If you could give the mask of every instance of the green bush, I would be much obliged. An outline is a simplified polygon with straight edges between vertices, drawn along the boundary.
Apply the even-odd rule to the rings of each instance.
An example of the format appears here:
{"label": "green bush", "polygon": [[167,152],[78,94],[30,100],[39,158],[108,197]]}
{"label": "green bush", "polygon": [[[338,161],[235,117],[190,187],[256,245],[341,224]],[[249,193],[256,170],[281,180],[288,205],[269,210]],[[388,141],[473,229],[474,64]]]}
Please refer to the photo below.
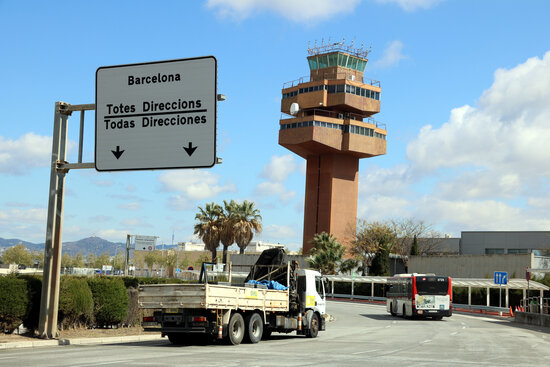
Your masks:
{"label": "green bush", "polygon": [[61,278],[59,301],[58,322],[62,328],[82,326],[91,324],[93,320],[94,306],[94,302],[88,282],[84,279],[75,277],[65,276]]}
{"label": "green bush", "polygon": [[162,284],[179,283],[183,283],[184,281],[180,279],[176,278],[167,278],[145,277],[123,277],[121,278],[124,283],[126,288],[138,288],[139,285],[146,284]]}
{"label": "green bush", "polygon": [[94,302],[94,316],[97,327],[103,327],[121,324],[126,319],[128,311],[129,298],[123,281],[119,278],[91,278],[87,280],[92,293]]}
{"label": "green bush", "polygon": [[28,303],[28,294],[26,281],[10,274],[9,276],[0,276],[0,331],[11,333],[21,324],[27,311]]}
{"label": "green bush", "polygon": [[132,287],[127,289],[128,294],[129,298],[129,303],[127,316],[124,321],[124,325],[129,326],[135,326],[140,325],[141,320],[139,307],[138,304],[138,290]]}
{"label": "green bush", "polygon": [[31,333],[38,329],[39,323],[40,307],[41,297],[42,281],[42,277],[33,275],[19,275],[18,277],[26,281],[27,292],[28,296],[28,303],[26,312],[23,321],[24,325]]}

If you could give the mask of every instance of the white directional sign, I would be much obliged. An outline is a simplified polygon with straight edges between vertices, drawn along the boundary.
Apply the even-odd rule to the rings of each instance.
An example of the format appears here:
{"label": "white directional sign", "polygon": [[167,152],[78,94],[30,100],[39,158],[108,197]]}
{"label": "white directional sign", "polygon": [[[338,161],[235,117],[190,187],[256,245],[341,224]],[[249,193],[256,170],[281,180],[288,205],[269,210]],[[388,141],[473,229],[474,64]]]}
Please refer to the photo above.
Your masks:
{"label": "white directional sign", "polygon": [[155,250],[157,237],[155,236],[148,236],[136,235],[134,241],[134,246],[135,250],[147,251],[151,251]]}
{"label": "white directional sign", "polygon": [[217,60],[212,56],[197,58],[103,67],[98,68],[96,74],[96,110],[95,169],[101,171],[212,167],[215,163],[216,155],[216,126]]}

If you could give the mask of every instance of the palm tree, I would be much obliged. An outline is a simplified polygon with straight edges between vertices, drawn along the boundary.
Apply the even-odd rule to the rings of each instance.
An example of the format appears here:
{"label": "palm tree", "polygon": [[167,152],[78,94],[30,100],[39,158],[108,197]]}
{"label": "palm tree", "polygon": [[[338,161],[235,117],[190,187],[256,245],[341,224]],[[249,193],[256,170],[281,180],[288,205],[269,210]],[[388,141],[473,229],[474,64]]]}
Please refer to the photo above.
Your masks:
{"label": "palm tree", "polygon": [[262,231],[262,218],[259,209],[255,208],[254,203],[246,200],[241,204],[237,204],[237,209],[235,227],[235,241],[240,249],[240,254],[244,254],[245,249],[251,241],[255,233],[257,234]]}
{"label": "palm tree", "polygon": [[238,205],[233,199],[229,203],[224,199],[224,210],[222,211],[221,224],[221,230],[220,239],[223,246],[223,263],[226,264],[227,262],[227,253],[228,249],[235,241],[236,233],[235,229],[235,225],[237,220],[237,213]]}
{"label": "palm tree", "polygon": [[330,234],[323,232],[319,234],[315,234],[314,238],[309,242],[315,246],[310,250],[311,256],[308,260],[311,267],[320,271],[324,274],[337,274],[337,269],[341,262],[346,249]]}
{"label": "palm tree", "polygon": [[216,264],[217,258],[217,249],[220,243],[221,227],[221,222],[220,218],[222,214],[222,207],[213,202],[205,204],[205,208],[198,207],[199,213],[196,214],[195,219],[199,221],[194,227],[194,234],[199,236],[207,248],[212,254],[212,262]]}

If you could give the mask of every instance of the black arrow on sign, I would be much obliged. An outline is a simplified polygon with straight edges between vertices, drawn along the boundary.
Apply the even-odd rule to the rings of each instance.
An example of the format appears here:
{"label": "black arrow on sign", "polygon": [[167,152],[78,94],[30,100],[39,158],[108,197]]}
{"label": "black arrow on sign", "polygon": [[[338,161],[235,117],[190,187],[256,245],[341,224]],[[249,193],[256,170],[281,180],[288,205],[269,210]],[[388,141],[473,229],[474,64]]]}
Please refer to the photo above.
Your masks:
{"label": "black arrow on sign", "polygon": [[192,144],[192,142],[189,142],[188,145],[188,147],[183,147],[183,148],[187,153],[190,157],[192,155],[197,148],[197,146],[193,147]]}
{"label": "black arrow on sign", "polygon": [[124,152],[124,150],[120,150],[120,146],[117,146],[117,147],[116,151],[112,150],[112,152],[117,159],[117,161]]}

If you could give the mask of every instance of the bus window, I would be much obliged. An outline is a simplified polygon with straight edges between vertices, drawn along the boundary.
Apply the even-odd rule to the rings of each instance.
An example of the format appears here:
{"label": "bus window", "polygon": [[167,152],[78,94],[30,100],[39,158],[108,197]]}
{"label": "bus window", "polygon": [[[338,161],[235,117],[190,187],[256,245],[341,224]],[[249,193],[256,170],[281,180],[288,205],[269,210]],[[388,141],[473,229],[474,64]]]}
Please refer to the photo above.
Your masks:
{"label": "bus window", "polygon": [[429,277],[416,277],[416,285],[417,291],[419,295],[446,295],[448,292],[448,288],[449,286],[447,278]]}

